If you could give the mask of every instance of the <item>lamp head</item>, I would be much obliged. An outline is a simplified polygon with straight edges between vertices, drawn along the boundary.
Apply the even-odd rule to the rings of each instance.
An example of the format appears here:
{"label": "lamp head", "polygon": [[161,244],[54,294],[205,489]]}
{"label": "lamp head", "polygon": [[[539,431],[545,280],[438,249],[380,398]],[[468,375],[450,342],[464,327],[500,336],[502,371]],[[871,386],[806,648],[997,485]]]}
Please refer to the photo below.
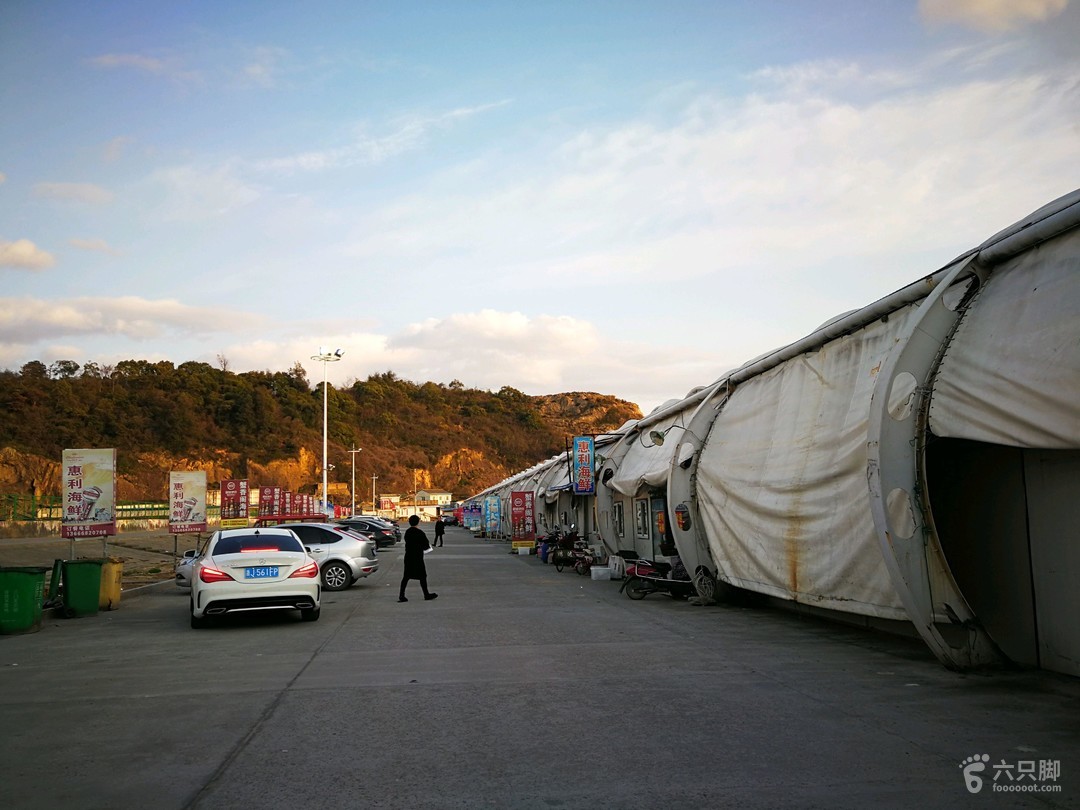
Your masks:
{"label": "lamp head", "polygon": [[333,352],[334,357],[339,358],[343,356],[344,352],[341,348],[337,349]]}
{"label": "lamp head", "polygon": [[649,432],[649,437],[655,446],[662,446],[664,443],[666,432],[654,430]]}

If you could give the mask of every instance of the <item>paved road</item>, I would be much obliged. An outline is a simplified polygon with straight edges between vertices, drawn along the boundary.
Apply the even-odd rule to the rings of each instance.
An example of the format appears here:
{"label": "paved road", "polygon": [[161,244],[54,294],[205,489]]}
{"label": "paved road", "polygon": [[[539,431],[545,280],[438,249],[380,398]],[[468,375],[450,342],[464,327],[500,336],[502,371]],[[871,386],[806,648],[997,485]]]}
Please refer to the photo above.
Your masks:
{"label": "paved road", "polygon": [[[396,601],[402,551],[383,550],[381,572],[344,593],[326,595],[320,622],[310,625],[292,617],[250,617],[195,632],[187,627],[187,595],[169,583],[126,594],[119,610],[77,620],[48,619],[38,634],[0,637],[0,808],[744,808],[809,807],[831,808],[1080,807],[1080,681],[1044,673],[954,674],[940,667],[920,644],[765,609],[697,607],[656,595],[634,603],[618,593],[619,583],[593,581],[508,553],[506,544],[478,540],[452,527],[445,547],[427,557],[435,601]],[[1060,762],[1059,793],[992,793],[994,764]],[[988,755],[981,792],[969,794],[960,765]]]}

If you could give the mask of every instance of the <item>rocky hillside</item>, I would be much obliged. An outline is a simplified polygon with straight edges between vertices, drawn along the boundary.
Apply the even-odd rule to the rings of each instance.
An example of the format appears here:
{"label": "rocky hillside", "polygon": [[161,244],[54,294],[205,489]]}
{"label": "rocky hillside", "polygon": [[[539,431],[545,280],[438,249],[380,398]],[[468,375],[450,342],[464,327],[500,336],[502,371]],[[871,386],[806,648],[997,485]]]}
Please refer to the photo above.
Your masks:
{"label": "rocky hillside", "polygon": [[[237,374],[201,363],[125,361],[111,368],[63,362],[53,364],[27,363],[19,372],[0,371],[0,494],[59,495],[59,462],[64,448],[117,447],[121,500],[162,499],[169,470],[206,469],[209,483],[240,476],[258,485],[278,485],[311,493],[321,478],[322,384],[312,387],[298,363],[288,372],[250,372]],[[347,492],[355,471],[357,500],[369,500],[373,482],[380,493],[410,493],[415,488],[441,488],[463,498],[563,450],[570,435],[607,432],[641,415],[636,405],[603,394],[580,392],[532,397],[507,386],[496,392],[465,388],[460,382],[414,384],[387,371],[341,389],[329,388],[329,453],[331,494]]]}

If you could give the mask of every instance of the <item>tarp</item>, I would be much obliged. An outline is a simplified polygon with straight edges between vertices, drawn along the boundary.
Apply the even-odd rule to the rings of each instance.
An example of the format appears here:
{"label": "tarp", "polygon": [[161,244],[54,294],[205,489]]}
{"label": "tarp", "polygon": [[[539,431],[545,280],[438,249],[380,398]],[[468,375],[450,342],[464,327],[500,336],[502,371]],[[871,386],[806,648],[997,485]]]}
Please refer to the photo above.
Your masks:
{"label": "tarp", "polygon": [[907,618],[882,558],[870,510],[866,446],[871,397],[877,373],[914,307],[909,305],[881,320],[788,361],[737,386],[720,412],[701,452],[697,474],[697,500],[711,553],[724,579],[739,587],[820,607],[892,619]]}
{"label": "tarp", "polygon": [[560,491],[568,489],[572,486],[569,479],[569,472],[565,454],[561,454],[548,461],[543,475],[537,481],[537,497],[549,503],[555,502],[558,498]]}
{"label": "tarp", "polygon": [[943,359],[934,384],[930,410],[930,428],[936,436],[962,438],[1018,447],[1047,449],[1080,448],[1080,232],[1074,231],[1026,252],[995,269],[961,321]]}
{"label": "tarp", "polygon": [[[680,428],[690,418],[691,412],[679,411],[645,427],[639,435],[629,441],[627,452],[619,462],[613,476],[607,483],[610,488],[628,497],[633,497],[644,487],[666,487],[672,456],[678,443]],[[671,427],[670,431],[662,445],[655,445],[648,434],[653,431],[666,432]]]}

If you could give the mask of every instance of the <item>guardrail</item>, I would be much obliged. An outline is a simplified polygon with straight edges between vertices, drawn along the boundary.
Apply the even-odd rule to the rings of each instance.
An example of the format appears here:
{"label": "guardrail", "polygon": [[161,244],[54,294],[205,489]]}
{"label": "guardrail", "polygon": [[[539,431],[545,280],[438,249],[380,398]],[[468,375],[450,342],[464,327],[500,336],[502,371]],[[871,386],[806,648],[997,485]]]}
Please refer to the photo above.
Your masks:
{"label": "guardrail", "polygon": [[[61,521],[63,514],[63,503],[60,496],[43,496],[0,494],[0,521]],[[121,502],[116,505],[116,519],[121,520],[154,519],[168,520],[169,516],[169,502],[140,501],[142,502]],[[209,519],[219,518],[220,506],[208,505],[207,510]],[[253,509],[249,511],[251,517],[257,517],[257,510]]]}

